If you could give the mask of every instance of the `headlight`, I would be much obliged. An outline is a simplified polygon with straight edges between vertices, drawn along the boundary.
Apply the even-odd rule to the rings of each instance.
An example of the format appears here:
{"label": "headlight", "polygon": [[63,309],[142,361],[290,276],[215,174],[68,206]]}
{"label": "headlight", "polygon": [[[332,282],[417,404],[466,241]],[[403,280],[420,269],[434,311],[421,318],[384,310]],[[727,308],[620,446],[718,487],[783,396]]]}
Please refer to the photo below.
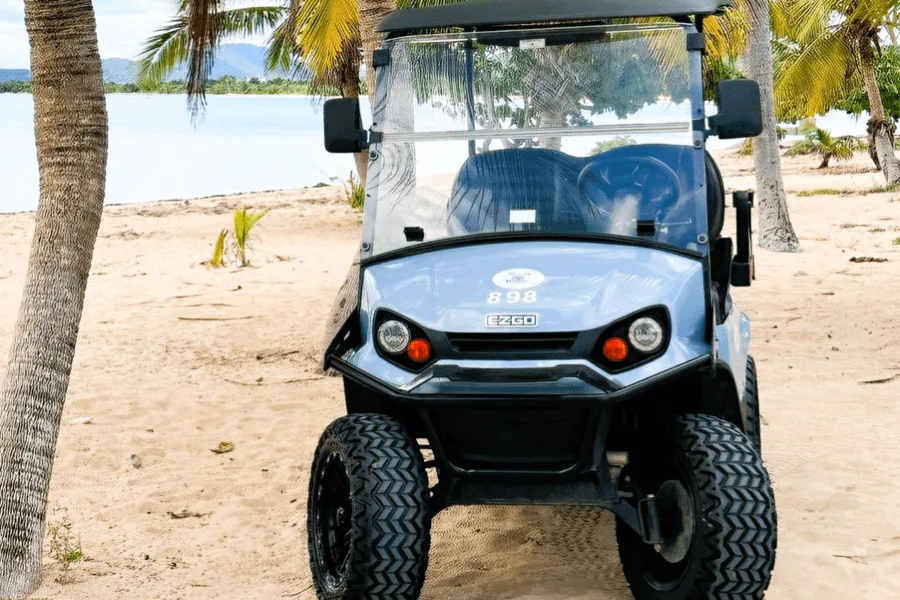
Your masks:
{"label": "headlight", "polygon": [[650,317],[642,317],[635,320],[630,326],[628,332],[628,339],[632,346],[637,350],[644,353],[651,353],[659,349],[664,340],[664,331],[662,325],[656,320]]}
{"label": "headlight", "polygon": [[378,342],[382,349],[390,354],[396,355],[404,353],[407,349],[411,337],[409,328],[401,322],[396,320],[390,320],[383,323],[377,330],[377,336]]}
{"label": "headlight", "polygon": [[670,343],[671,331],[671,321],[667,310],[663,305],[647,308],[620,319],[602,330],[591,352],[591,359],[609,373],[617,373],[634,368],[655,359],[664,354]]}

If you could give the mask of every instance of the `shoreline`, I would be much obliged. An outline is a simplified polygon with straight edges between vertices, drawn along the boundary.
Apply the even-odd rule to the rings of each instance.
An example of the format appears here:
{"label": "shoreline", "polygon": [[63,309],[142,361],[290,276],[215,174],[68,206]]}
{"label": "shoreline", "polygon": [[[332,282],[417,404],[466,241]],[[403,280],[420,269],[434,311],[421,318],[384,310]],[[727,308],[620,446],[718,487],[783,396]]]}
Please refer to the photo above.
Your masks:
{"label": "shoreline", "polygon": [[[244,196],[265,196],[279,194],[300,194],[314,190],[318,190],[324,193],[331,191],[343,190],[342,186],[329,184],[319,184],[315,185],[297,188],[266,189],[243,192],[223,193],[192,197],[174,198],[168,198],[135,202],[104,202],[104,212],[110,208],[155,206],[162,204],[187,203],[225,199],[234,199]],[[11,216],[32,215],[36,213],[37,208],[30,210],[8,211],[0,210],[0,218]]]}
{"label": "shoreline", "polygon": [[[278,93],[274,94],[266,93],[250,94],[228,93],[217,93],[207,92],[207,97],[277,97],[325,99],[339,98],[339,96],[288,93]],[[104,94],[107,96],[185,96],[184,92],[172,93],[148,92],[111,92]],[[0,92],[0,96],[6,95],[17,96],[31,96],[32,92]]]}

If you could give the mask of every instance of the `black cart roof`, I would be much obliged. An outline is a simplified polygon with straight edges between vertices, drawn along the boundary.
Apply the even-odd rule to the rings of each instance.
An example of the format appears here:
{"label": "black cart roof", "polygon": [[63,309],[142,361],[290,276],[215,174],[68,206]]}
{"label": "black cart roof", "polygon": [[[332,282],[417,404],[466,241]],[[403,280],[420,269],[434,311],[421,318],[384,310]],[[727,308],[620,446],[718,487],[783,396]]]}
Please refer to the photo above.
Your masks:
{"label": "black cart roof", "polygon": [[592,21],[615,18],[642,17],[680,17],[697,15],[702,16],[718,14],[732,5],[730,0],[490,0],[475,0],[425,8],[394,11],[376,26],[377,31],[391,34],[432,29],[456,28],[479,29],[552,22],[556,23]]}

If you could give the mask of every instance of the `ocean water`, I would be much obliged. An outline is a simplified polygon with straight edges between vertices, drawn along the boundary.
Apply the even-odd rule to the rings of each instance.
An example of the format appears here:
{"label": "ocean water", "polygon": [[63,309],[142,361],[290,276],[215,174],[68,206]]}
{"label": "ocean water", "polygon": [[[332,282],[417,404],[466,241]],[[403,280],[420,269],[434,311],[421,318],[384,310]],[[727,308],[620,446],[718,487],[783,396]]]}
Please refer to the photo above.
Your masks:
{"label": "ocean water", "polygon": [[[192,124],[182,95],[122,95],[107,96],[110,132],[106,203],[118,204],[278,189],[292,189],[330,182],[332,178],[346,179],[355,166],[350,155],[330,155],[324,151],[322,135],[322,99],[291,96],[209,96],[206,117],[196,126]],[[40,192],[34,136],[32,96],[24,94],[0,94],[0,213],[35,210]],[[858,119],[842,113],[831,113],[819,119],[819,125],[837,134],[865,135],[865,117]],[[418,155],[420,174],[441,171],[449,155],[437,142]],[[737,142],[709,139],[710,148],[730,147]],[[643,117],[654,118],[657,108],[648,106]],[[364,99],[364,115],[369,111]]]}
{"label": "ocean water", "polygon": [[[329,177],[347,178],[355,166],[351,155],[329,155],[324,151],[322,133],[322,99],[288,96],[209,96],[206,114],[202,122],[193,126],[182,95],[114,95],[106,97],[109,120],[109,153],[106,203],[129,203],[277,189],[292,189],[329,181]],[[34,133],[32,96],[25,94],[0,94],[0,212],[32,210],[37,206],[39,183]]]}

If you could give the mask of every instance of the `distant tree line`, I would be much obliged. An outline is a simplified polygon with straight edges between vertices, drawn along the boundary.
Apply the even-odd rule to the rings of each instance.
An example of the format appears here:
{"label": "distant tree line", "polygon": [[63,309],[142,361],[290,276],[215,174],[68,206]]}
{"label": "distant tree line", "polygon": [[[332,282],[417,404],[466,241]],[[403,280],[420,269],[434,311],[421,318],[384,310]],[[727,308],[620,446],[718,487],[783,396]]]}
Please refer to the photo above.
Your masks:
{"label": "distant tree line", "polygon": [[[208,94],[238,94],[261,95],[296,94],[339,96],[341,91],[336,87],[318,86],[313,90],[312,83],[281,78],[264,81],[257,78],[240,80],[232,76],[225,76],[219,79],[209,81],[207,90]],[[183,94],[186,84],[181,79],[162,83],[149,87],[142,87],[134,83],[104,83],[105,93],[121,93],[125,94],[140,93]],[[0,93],[32,93],[32,82],[21,81],[0,82]],[[365,88],[364,81],[361,85]]]}

